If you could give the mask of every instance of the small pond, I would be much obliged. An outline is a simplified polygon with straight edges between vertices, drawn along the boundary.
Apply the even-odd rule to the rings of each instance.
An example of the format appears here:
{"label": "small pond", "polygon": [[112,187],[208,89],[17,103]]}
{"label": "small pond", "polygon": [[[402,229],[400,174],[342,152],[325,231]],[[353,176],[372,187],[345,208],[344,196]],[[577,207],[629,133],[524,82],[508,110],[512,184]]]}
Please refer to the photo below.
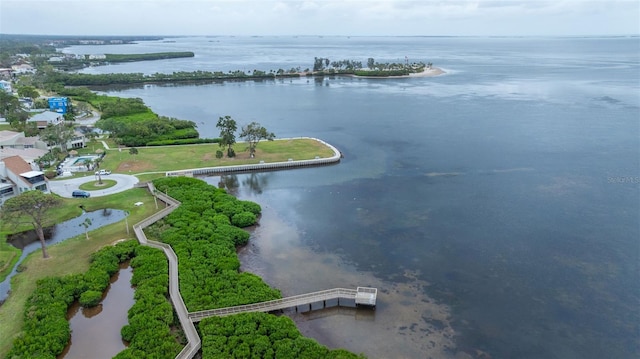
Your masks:
{"label": "small pond", "polygon": [[[77,217],[48,228],[45,231],[45,241],[47,246],[84,234],[85,229],[81,224],[87,218],[91,219],[92,225],[87,229],[90,231],[123,220],[127,215],[127,211],[112,209],[105,209],[91,212],[86,212]],[[15,247],[22,250],[21,257],[14,266],[11,272],[0,285],[0,303],[4,302],[9,295],[11,282],[11,278],[18,273],[19,264],[32,252],[41,250],[41,246],[34,229],[9,236],[7,242]]]}
{"label": "small pond", "polygon": [[84,308],[77,302],[70,307],[67,314],[71,330],[71,340],[63,352],[58,358],[72,359],[95,358],[111,358],[126,348],[126,344],[122,339],[120,333],[122,327],[128,324],[127,313],[134,303],[134,289],[131,285],[132,269],[128,263],[121,264],[119,272],[112,276],[109,286],[103,295],[102,301],[98,306],[91,308]]}

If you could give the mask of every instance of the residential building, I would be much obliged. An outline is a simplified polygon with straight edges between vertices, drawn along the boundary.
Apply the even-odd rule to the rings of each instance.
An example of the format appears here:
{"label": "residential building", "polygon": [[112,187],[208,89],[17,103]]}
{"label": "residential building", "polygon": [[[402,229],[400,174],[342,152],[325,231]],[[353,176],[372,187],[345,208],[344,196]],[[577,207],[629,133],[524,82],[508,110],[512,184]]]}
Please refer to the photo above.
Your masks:
{"label": "residential building", "polygon": [[10,81],[2,80],[0,80],[0,90],[3,90],[8,93],[12,93],[13,92],[12,85]]}
{"label": "residential building", "polygon": [[0,160],[0,206],[9,198],[30,190],[39,190],[46,193],[50,193],[48,182],[42,171],[36,170],[19,156],[12,156]]}
{"label": "residential building", "polygon": [[35,148],[43,150],[47,150],[48,148],[45,142],[41,141],[38,137],[26,137],[24,132],[18,132],[6,130],[2,130],[0,133],[0,147],[5,149],[9,148],[20,149],[24,149]]}
{"label": "residential building", "polygon": [[20,64],[16,65],[12,65],[11,67],[12,69],[14,74],[16,74],[35,73],[35,68],[32,66],[28,64]]}
{"label": "residential building", "polygon": [[69,99],[66,97],[53,97],[48,99],[48,102],[50,111],[58,113],[65,114],[68,110],[70,103]]}
{"label": "residential building", "polygon": [[59,125],[64,122],[64,118],[61,113],[54,112],[50,111],[45,111],[35,115],[27,120],[27,122],[37,122],[37,129],[42,129],[46,128],[48,124],[55,125]]}

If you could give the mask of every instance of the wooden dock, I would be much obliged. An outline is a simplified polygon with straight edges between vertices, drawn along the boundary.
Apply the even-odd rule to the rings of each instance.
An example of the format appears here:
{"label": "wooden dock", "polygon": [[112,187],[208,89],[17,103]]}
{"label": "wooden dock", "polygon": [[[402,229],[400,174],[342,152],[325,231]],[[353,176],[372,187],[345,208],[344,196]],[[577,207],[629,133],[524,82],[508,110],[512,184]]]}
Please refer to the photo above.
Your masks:
{"label": "wooden dock", "polygon": [[167,207],[151,216],[133,225],[134,232],[140,244],[163,250],[168,260],[169,266],[169,296],[188,342],[175,359],[192,359],[201,348],[201,340],[193,323],[212,316],[224,316],[246,312],[269,312],[287,308],[308,305],[311,311],[311,304],[322,302],[325,308],[327,300],[338,300],[337,306],[341,306],[340,299],[349,299],[354,300],[356,306],[362,305],[372,307],[376,306],[377,288],[359,287],[355,290],[351,289],[338,288],[305,294],[259,303],[189,313],[179,291],[178,270],[178,261],[177,256],[169,244],[148,240],[143,230],[148,226],[165,217],[179,206],[180,202],[156,190],[152,183],[148,183],[147,187],[159,200],[165,202]]}
{"label": "wooden dock", "polygon": [[226,316],[240,313],[253,312],[269,312],[321,302],[326,306],[326,301],[337,299],[340,306],[340,299],[350,299],[355,301],[356,306],[363,305],[375,307],[377,292],[377,288],[359,287],[355,290],[353,289],[337,288],[293,296],[275,300],[257,303],[202,311],[194,312],[189,312],[189,317],[194,323],[208,317],[219,316]]}

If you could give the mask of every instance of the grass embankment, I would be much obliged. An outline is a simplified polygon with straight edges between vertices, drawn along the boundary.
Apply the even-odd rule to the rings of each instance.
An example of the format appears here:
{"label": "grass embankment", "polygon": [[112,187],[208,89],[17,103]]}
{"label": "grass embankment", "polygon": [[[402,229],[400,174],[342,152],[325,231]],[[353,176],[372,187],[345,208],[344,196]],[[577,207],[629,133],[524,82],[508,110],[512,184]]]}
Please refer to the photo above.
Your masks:
{"label": "grass embankment", "polygon": [[0,282],[4,280],[19,258],[21,253],[18,249],[6,243],[6,237],[5,233],[0,233]]}
{"label": "grass embankment", "polygon": [[[24,304],[33,291],[38,279],[51,276],[61,276],[74,273],[84,273],[89,267],[89,256],[102,247],[120,239],[135,238],[132,229],[128,235],[123,221],[89,232],[90,239],[86,240],[83,234],[47,248],[50,258],[44,260],[40,251],[36,251],[28,256],[23,263],[25,270],[12,278],[11,294],[6,301],[0,308],[0,357],[5,357],[12,345],[13,340],[20,332],[23,325]],[[65,199],[64,207],[55,211],[57,222],[72,218],[80,214],[79,204],[83,204],[87,211],[92,211],[107,208],[119,209],[129,211],[128,224],[132,225],[156,212],[153,197],[146,189],[137,188],[109,196],[96,198],[80,199]],[[144,202],[143,206],[135,206],[134,202]]]}
{"label": "grass embankment", "polygon": [[255,157],[251,159],[245,143],[238,143],[233,147],[236,152],[236,157],[230,158],[224,157],[220,159],[216,158],[216,151],[221,149],[219,145],[213,144],[188,145],[138,148],[138,154],[134,155],[129,153],[129,149],[125,148],[120,151],[116,149],[108,150],[101,168],[109,169],[116,173],[134,174],[148,172],[159,172],[197,168],[261,163],[259,161],[270,162],[285,162],[289,159],[298,160],[304,160],[313,159],[317,156],[321,158],[327,158],[333,156],[333,151],[325,145],[315,140],[309,139],[291,139],[260,142],[257,147]]}

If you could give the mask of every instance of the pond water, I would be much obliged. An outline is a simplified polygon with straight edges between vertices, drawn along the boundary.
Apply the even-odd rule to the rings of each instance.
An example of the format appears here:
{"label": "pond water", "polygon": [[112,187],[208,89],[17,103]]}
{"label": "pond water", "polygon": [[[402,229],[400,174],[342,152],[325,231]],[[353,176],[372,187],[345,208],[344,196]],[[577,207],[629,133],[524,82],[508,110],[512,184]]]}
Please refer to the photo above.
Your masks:
{"label": "pond water", "polygon": [[89,358],[111,358],[127,347],[120,335],[120,329],[128,323],[127,312],[134,303],[134,289],[131,285],[132,269],[127,262],[122,264],[120,271],[111,278],[110,285],[104,293],[102,301],[98,306],[91,308],[84,308],[77,302],[70,307],[67,315],[72,333],[70,342],[58,359]]}
{"label": "pond water", "polygon": [[[128,215],[126,211],[111,209],[106,209],[91,212],[85,212],[80,216],[50,227],[45,230],[45,240],[47,247],[82,234],[84,234],[85,228],[81,225],[88,217],[92,223],[88,228],[89,231],[120,221]],[[15,247],[22,250],[22,254],[10,273],[0,285],[0,303],[4,302],[9,295],[11,283],[11,278],[18,273],[18,267],[28,254],[41,249],[40,243],[34,230],[30,230],[9,236],[7,242]]]}

